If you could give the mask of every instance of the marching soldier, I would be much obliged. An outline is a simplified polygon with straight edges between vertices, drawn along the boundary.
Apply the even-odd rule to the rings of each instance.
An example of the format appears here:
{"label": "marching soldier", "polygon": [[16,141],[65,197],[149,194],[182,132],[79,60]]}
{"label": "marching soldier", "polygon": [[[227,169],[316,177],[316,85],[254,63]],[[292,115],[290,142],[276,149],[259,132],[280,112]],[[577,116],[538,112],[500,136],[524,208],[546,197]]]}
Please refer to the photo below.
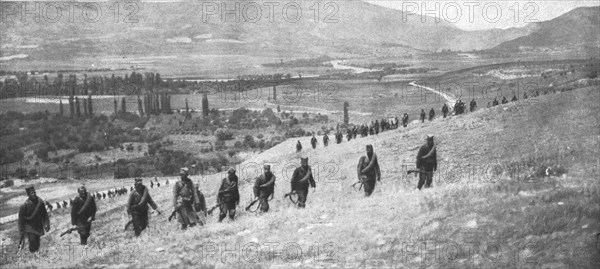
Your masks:
{"label": "marching soldier", "polygon": [[44,205],[44,201],[36,195],[36,192],[33,186],[26,188],[26,191],[28,198],[22,206],[20,207],[18,215],[18,226],[21,238],[27,236],[30,252],[35,252],[39,250],[41,236],[50,230],[50,220],[46,209]]}
{"label": "marching soldier", "polygon": [[470,112],[474,112],[476,109],[477,105],[475,99],[474,101],[474,97],[470,102]]}
{"label": "marching soldier", "polygon": [[139,236],[143,230],[147,228],[148,224],[148,213],[149,205],[156,211],[160,214],[161,213],[150,195],[149,191],[146,186],[142,185],[142,178],[136,178],[134,184],[135,188],[131,193],[128,202],[128,214],[132,216],[132,222],[134,230],[135,236]]}
{"label": "marching soldier", "polygon": [[260,208],[261,212],[268,212],[269,209],[268,198],[273,194],[276,177],[270,170],[270,165],[263,165],[264,173],[256,178],[255,184],[253,189],[255,197],[258,197],[260,202]]}
{"label": "marching soldier", "polygon": [[297,152],[301,151],[302,149],[302,145],[300,141],[299,139],[296,145]]}
{"label": "marching soldier", "polygon": [[80,245],[86,245],[91,232],[91,224],[95,217],[97,210],[96,202],[87,191],[85,186],[78,187],[78,196],[74,199],[71,211],[71,223],[77,230],[80,236]]}
{"label": "marching soldier", "polygon": [[374,190],[375,185],[376,181],[380,181],[381,175],[380,168],[378,164],[377,156],[373,150],[373,146],[369,144],[366,147],[366,156],[362,156],[360,157],[357,169],[358,178],[363,182],[364,191],[366,196],[370,196]]}
{"label": "marching soldier", "polygon": [[518,101],[518,97],[517,99],[516,94],[514,94],[512,100],[511,98],[511,102],[515,102]]}
{"label": "marching soldier", "polygon": [[323,139],[324,148],[325,147],[329,146],[328,145],[329,138],[327,134],[324,134]]}
{"label": "marching soldier", "polygon": [[176,183],[174,187],[173,196],[174,209],[177,213],[178,218],[180,223],[183,231],[189,227],[193,227],[199,222],[198,217],[194,208],[199,206],[200,202],[196,190],[195,192],[194,184],[188,176],[189,175],[188,168],[184,168],[186,167],[180,169],[181,180]]}
{"label": "marching soldier", "polygon": [[493,102],[492,101],[492,106],[496,106],[499,105],[499,104],[496,98],[495,98]]}
{"label": "marching soldier", "polygon": [[422,122],[423,124],[424,122],[426,117],[426,113],[425,112],[423,108],[420,114],[420,119]]}
{"label": "marching soldier", "polygon": [[402,119],[403,127],[407,127],[409,119],[408,113],[404,113],[404,114]]}
{"label": "marching soldier", "polygon": [[437,163],[436,148],[433,139],[434,139],[433,135],[426,135],[426,144],[421,147],[418,152],[416,160],[416,167],[420,170],[419,175],[419,180],[417,188],[420,190],[424,185],[426,189],[431,186],[433,177],[433,173],[437,170]]}
{"label": "marching soldier", "polygon": [[219,221],[220,223],[228,214],[231,221],[233,221],[236,213],[236,207],[239,203],[240,198],[238,186],[238,178],[236,174],[235,175],[236,171],[232,166],[228,171],[227,177],[223,178],[221,185],[218,192],[217,199],[217,204],[221,204],[219,207],[220,210]]}
{"label": "marching soldier", "polygon": [[431,108],[430,112],[429,110],[429,121],[432,121],[434,119],[435,115],[435,113],[434,108]]}
{"label": "marching soldier", "polygon": [[449,109],[446,103],[445,102],[442,108],[443,118],[446,118],[448,113],[449,113]]}
{"label": "marching soldier", "polygon": [[313,135],[311,139],[311,144],[313,149],[315,149],[317,145],[317,141],[318,142],[314,134]]}
{"label": "marching soldier", "polygon": [[507,101],[506,97],[503,97],[502,101],[500,102],[503,104],[507,104],[508,103],[508,99]]}
{"label": "marching soldier", "polygon": [[307,197],[309,188],[309,184],[312,188],[316,187],[315,181],[313,177],[311,168],[308,164],[308,157],[304,158],[301,158],[301,166],[295,169],[291,181],[291,190],[296,192],[298,195],[298,202],[297,206],[301,208],[305,207]]}

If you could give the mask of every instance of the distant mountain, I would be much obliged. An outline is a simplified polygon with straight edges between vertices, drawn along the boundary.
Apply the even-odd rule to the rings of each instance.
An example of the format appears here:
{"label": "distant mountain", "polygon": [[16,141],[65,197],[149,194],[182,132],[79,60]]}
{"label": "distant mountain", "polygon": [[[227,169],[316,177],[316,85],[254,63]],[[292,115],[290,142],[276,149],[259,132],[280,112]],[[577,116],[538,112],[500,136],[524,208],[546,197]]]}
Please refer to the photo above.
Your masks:
{"label": "distant mountain", "polygon": [[600,49],[600,7],[582,7],[574,9],[552,20],[531,24],[536,29],[526,35],[504,42],[493,48],[496,51],[505,51],[514,52],[535,50],[540,51],[575,50],[588,51],[597,56]]}
{"label": "distant mountain", "polygon": [[[314,2],[300,1],[302,16],[297,22],[287,22],[282,15],[282,5],[275,7],[273,22],[268,17],[269,11],[265,2],[253,1],[262,7],[261,18],[256,22],[236,22],[231,14],[225,20],[220,14],[208,16],[207,22],[203,21],[203,8],[201,2],[193,1],[175,2],[138,2],[139,12],[134,13],[139,22],[131,23],[115,23],[113,11],[108,12],[109,4],[101,5],[104,11],[101,21],[90,23],[77,16],[74,23],[70,23],[65,16],[60,21],[51,23],[43,21],[35,23],[31,17],[25,23],[13,18],[1,28],[0,35],[4,48],[3,55],[10,55],[17,46],[38,45],[31,58],[60,59],[92,54],[160,54],[178,52],[192,52],[200,54],[254,54],[259,55],[272,54],[281,55],[322,54],[337,55],[402,54],[445,49],[465,50],[490,48],[503,42],[527,34],[527,29],[480,31],[463,31],[446,22],[437,23],[430,17],[423,23],[420,16],[408,16],[405,21],[401,11],[357,1],[334,1],[335,6],[325,7],[326,2],[320,2],[319,15],[315,15]],[[231,8],[237,3],[241,3],[242,9],[249,1],[221,1]],[[295,19],[294,8],[288,8],[288,18]],[[252,19],[254,9],[250,8],[248,17]],[[121,22],[131,9],[123,12]]]}
{"label": "distant mountain", "polygon": [[[122,22],[133,9],[122,6],[119,22],[115,22],[114,11],[109,3],[99,3],[103,11],[101,19],[97,22],[85,22],[81,16],[75,16],[75,22],[69,22],[67,15],[57,22],[33,22],[32,16],[25,22],[13,17],[3,21],[0,30],[1,47],[0,56],[11,60],[0,62],[0,66],[9,68],[16,63],[34,67],[40,63],[49,68],[58,62],[68,65],[79,59],[82,64],[93,62],[110,66],[114,62],[132,58],[131,65],[142,64],[165,65],[165,60],[183,56],[188,61],[202,63],[210,68],[251,67],[261,62],[293,58],[315,58],[322,55],[333,57],[376,56],[381,57],[425,53],[447,49],[468,51],[494,48],[500,50],[517,50],[524,46],[598,46],[598,8],[579,8],[556,19],[525,27],[503,30],[465,31],[443,21],[437,23],[429,16],[423,23],[420,16],[404,16],[404,12],[359,1],[333,1],[335,5],[326,7],[326,2],[298,1],[303,15],[296,21],[288,23],[283,16],[283,5],[274,6],[274,18],[269,18],[269,9],[266,1],[218,1],[231,9],[238,3],[241,10],[251,3],[256,3],[263,9],[258,18],[255,7],[247,9],[248,19],[259,18],[257,22],[240,21],[236,22],[233,15],[222,16],[220,11],[207,17],[200,1],[186,0],[178,2],[136,2],[139,9],[132,18],[138,21]],[[288,19],[294,20],[296,16],[294,8],[288,8]],[[231,59],[225,64],[222,56],[232,57],[245,56],[244,59]],[[13,55],[26,55],[26,58],[9,58]],[[315,3],[319,3],[319,14],[315,13]]]}

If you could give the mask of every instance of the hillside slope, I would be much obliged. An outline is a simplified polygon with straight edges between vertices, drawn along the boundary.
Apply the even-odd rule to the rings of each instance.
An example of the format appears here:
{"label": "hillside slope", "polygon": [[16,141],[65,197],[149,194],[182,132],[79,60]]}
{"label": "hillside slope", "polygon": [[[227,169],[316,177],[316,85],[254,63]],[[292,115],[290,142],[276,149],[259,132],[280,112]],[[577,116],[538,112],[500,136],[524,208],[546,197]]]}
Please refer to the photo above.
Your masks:
{"label": "hillside slope", "polygon": [[535,23],[528,27],[536,28],[531,33],[502,43],[491,50],[519,52],[534,49],[541,50],[579,50],[589,53],[581,56],[586,57],[599,57],[598,50],[600,46],[600,37],[598,33],[600,30],[600,7],[583,7],[577,8],[554,19],[547,21]]}
{"label": "hillside slope", "polygon": [[[57,237],[69,221],[66,216],[52,215],[57,230],[42,238],[42,247],[51,251],[35,255],[25,254],[20,261],[5,252],[9,260],[1,262],[6,266],[111,267],[121,268],[134,267],[258,268],[319,267],[389,267],[394,265],[407,267],[476,268],[536,267],[559,268],[595,268],[600,264],[594,235],[600,231],[598,168],[600,113],[600,94],[596,88],[586,88],[568,92],[548,95],[477,111],[467,115],[443,119],[322,148],[308,149],[309,137],[300,138],[305,148],[301,154],[294,153],[296,139],[291,139],[242,164],[238,171],[241,180],[254,178],[263,162],[271,162],[278,177],[275,196],[269,213],[260,216],[242,211],[251,197],[250,183],[242,183],[242,198],[236,221],[217,224],[214,215],[205,227],[179,231],[177,223],[168,223],[165,216],[152,215],[150,227],[138,238],[133,238],[132,231],[121,231],[126,219],[123,206],[126,198],[120,198],[100,209],[91,239],[92,244],[86,249],[69,244],[77,241],[75,236]],[[440,165],[432,189],[416,191],[416,178],[406,176],[403,164],[412,168],[417,151],[427,133],[435,134]],[[308,156],[317,180],[317,189],[309,194],[306,210],[294,209],[282,196],[290,189],[286,180],[293,170],[285,164],[298,165],[300,155]],[[366,144],[373,144],[382,168],[382,180],[371,197],[366,198],[349,187],[356,179],[356,163]],[[199,180],[209,205],[214,204],[214,195],[222,174],[193,179]],[[165,214],[171,209],[171,189],[163,188],[150,192]],[[14,227],[7,227],[2,234],[16,240]]]}

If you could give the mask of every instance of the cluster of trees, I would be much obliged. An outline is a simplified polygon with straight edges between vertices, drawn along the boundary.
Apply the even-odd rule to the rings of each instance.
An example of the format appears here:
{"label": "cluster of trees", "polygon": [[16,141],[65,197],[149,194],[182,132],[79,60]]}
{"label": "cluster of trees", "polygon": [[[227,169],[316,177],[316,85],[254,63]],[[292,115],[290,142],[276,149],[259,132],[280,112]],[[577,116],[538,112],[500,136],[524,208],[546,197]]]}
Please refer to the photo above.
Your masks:
{"label": "cluster of trees", "polygon": [[75,74],[69,74],[66,80],[63,73],[58,73],[52,82],[46,74],[40,81],[39,77],[30,76],[28,72],[15,72],[16,79],[8,79],[4,82],[0,82],[0,93],[7,97],[22,97],[34,95],[67,95],[71,96],[76,95],[122,95],[141,94],[143,89],[152,92],[164,83],[159,74],[150,72],[144,74],[133,72],[129,75],[126,73],[124,77],[112,75],[111,77],[105,76],[94,76],[90,77],[86,74],[81,75]]}
{"label": "cluster of trees", "polygon": [[148,119],[129,113],[121,113],[115,116],[116,122],[111,121],[107,116],[101,115],[84,118],[70,118],[43,112],[39,112],[28,114],[17,112],[10,112],[0,115],[0,134],[3,138],[0,142],[0,164],[14,163],[22,160],[24,156],[22,148],[29,145],[35,145],[35,153],[41,160],[48,160],[48,153],[63,149],[75,149],[81,152],[102,151],[109,147],[115,147],[126,142],[150,142],[163,138],[159,133],[143,131],[134,131],[134,127],[143,127]]}

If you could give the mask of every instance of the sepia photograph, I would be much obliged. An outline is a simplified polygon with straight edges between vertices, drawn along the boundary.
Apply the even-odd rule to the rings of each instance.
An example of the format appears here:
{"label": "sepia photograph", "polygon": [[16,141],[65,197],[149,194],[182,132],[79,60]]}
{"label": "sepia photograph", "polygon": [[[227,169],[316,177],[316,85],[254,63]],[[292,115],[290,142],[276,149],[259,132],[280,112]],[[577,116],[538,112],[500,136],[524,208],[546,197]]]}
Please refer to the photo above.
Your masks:
{"label": "sepia photograph", "polygon": [[0,0],[0,268],[395,268],[600,268],[600,15],[600,1],[549,0],[417,1],[389,0],[12,0]]}

